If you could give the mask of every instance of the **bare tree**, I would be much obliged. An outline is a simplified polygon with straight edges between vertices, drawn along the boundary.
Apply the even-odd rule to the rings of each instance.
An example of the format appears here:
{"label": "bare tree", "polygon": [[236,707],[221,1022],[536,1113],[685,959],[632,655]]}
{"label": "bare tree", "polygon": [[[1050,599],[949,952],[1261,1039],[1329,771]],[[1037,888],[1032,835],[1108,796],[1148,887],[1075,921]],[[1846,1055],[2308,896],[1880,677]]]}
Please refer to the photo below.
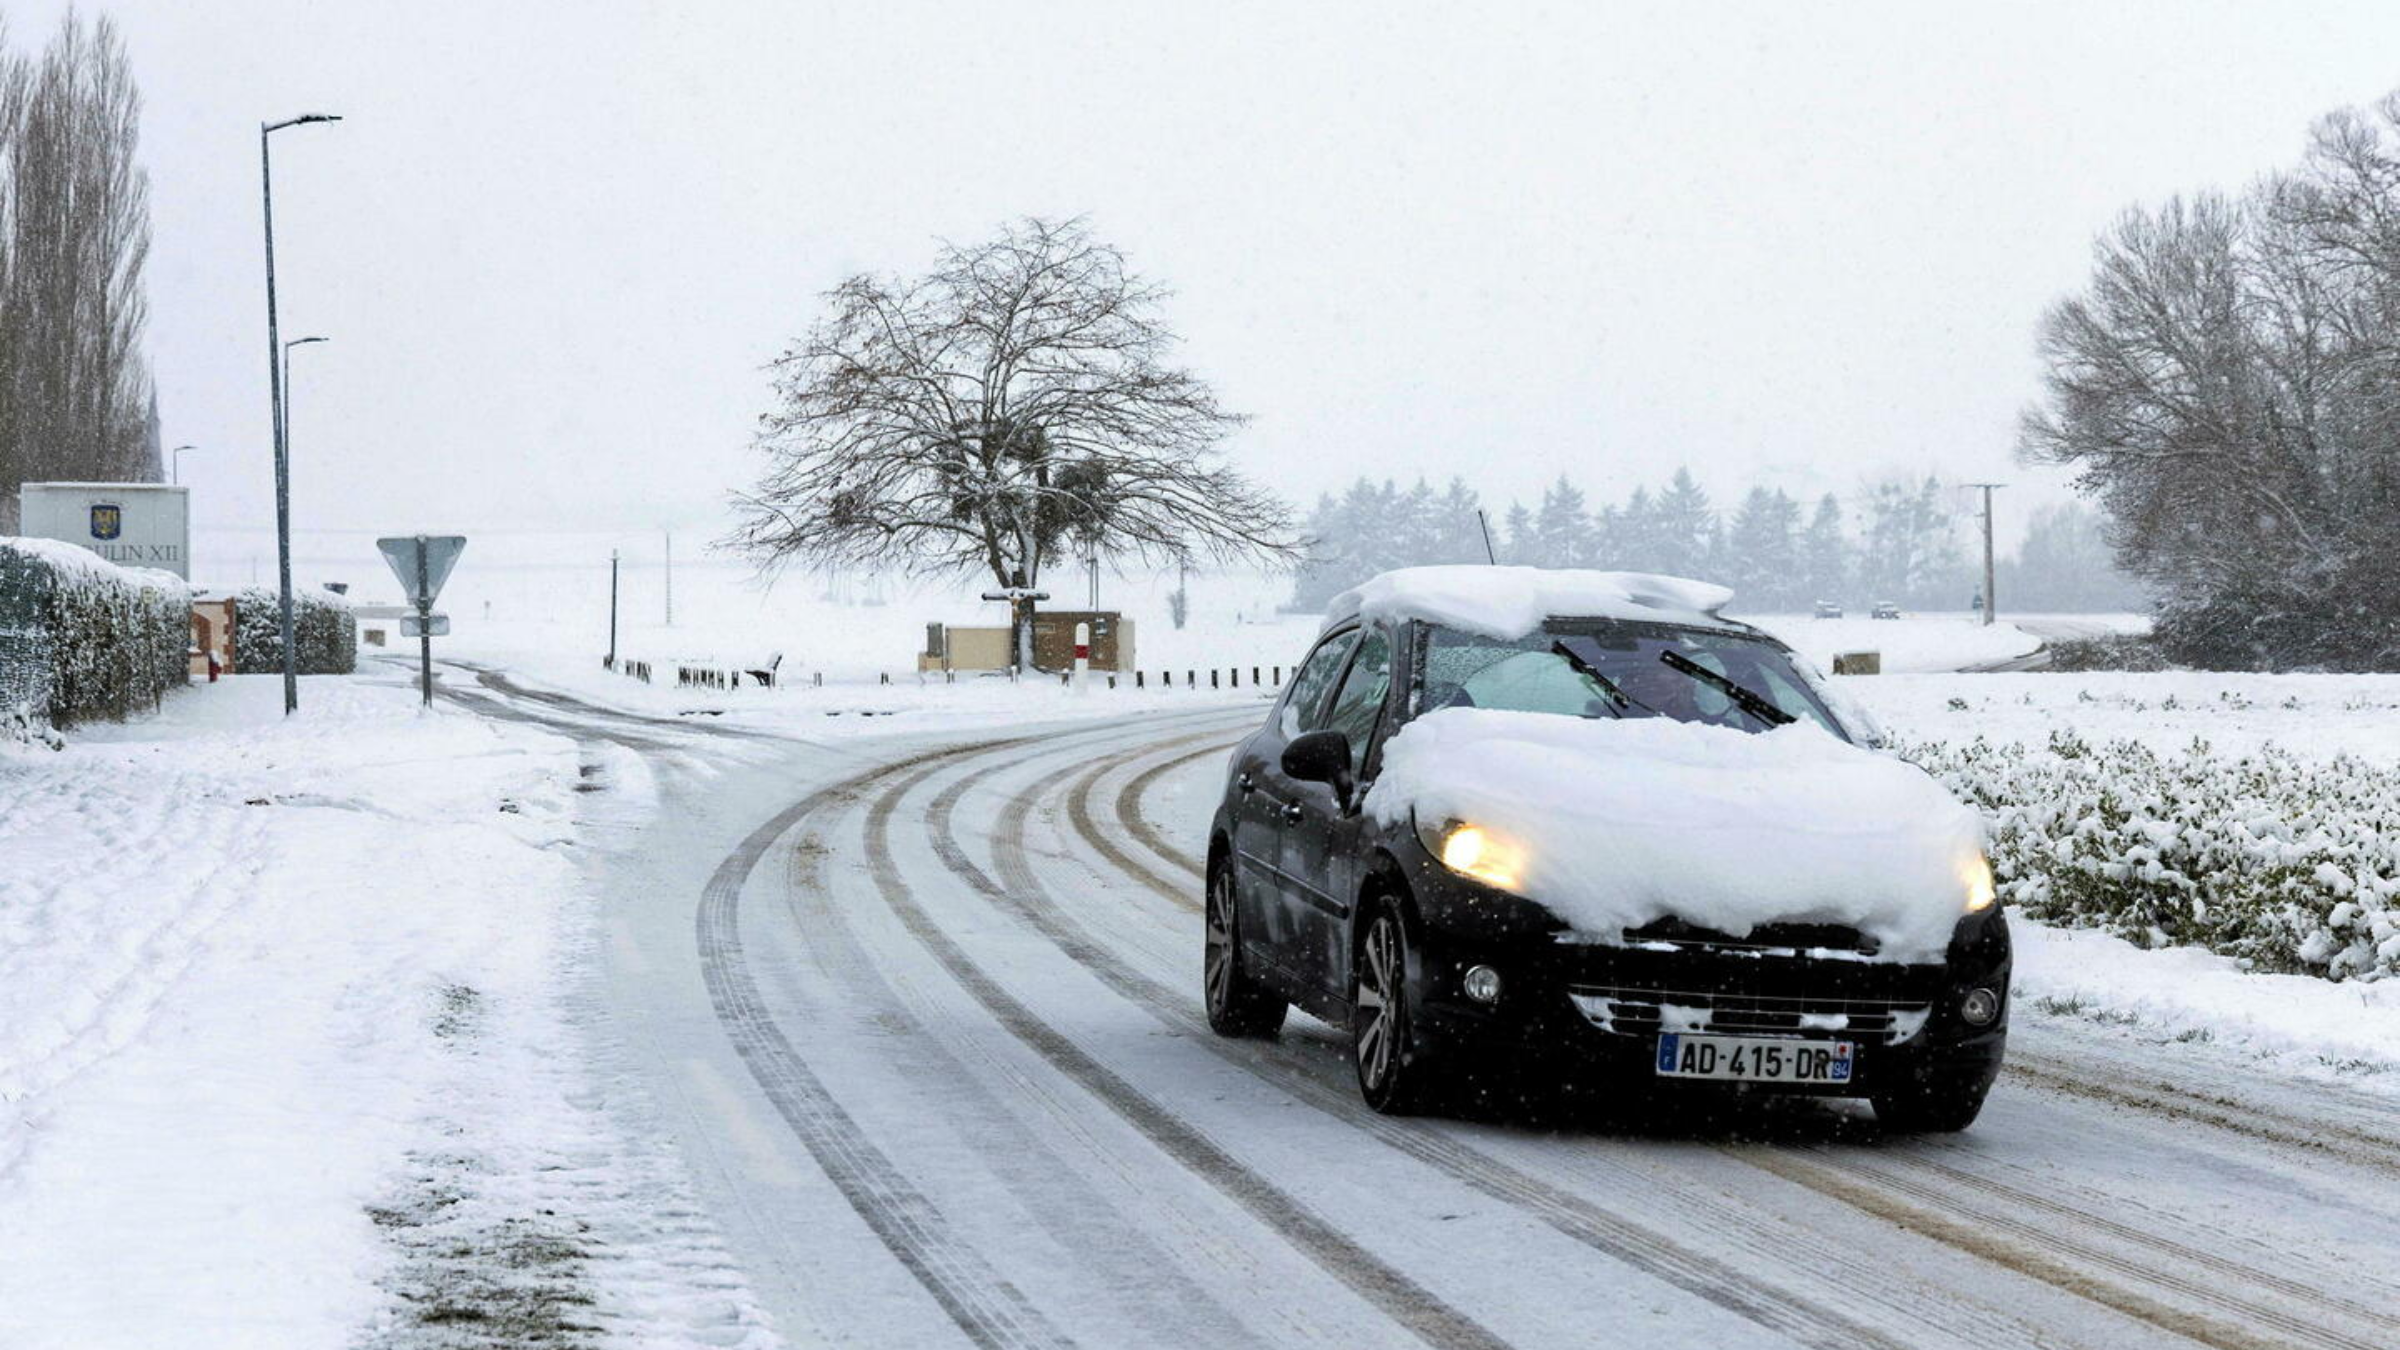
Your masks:
{"label": "bare tree", "polygon": [[2400,99],[2386,99],[2373,113],[2339,112],[2317,124],[2305,162],[2235,198],[2208,196],[2128,213],[2096,247],[2092,285],[2045,317],[2041,341],[2048,400],[2025,417],[2019,448],[2029,459],[2078,467],[2081,485],[2106,508],[2120,559],[2158,595],[2158,634],[2180,660],[2216,665],[2392,667],[2400,662],[2400,589],[2392,560],[2400,549]]}
{"label": "bare tree", "polygon": [[136,160],[141,102],[122,41],[109,19],[87,24],[71,12],[39,59],[0,58],[0,500],[13,515],[16,484],[31,478],[122,480],[147,473],[153,388],[140,348],[146,317],[143,278],[149,240],[147,179]]}
{"label": "bare tree", "polygon": [[[1244,420],[1220,407],[1205,382],[1166,361],[1176,339],[1157,314],[1168,293],[1130,271],[1120,251],[1094,238],[1083,222],[1024,219],[981,245],[945,245],[932,273],[916,281],[856,275],[827,294],[831,313],[773,364],[778,407],[763,418],[759,442],[769,467],[753,491],[736,499],[743,518],[732,543],[763,563],[807,562],[988,575],[999,587],[1037,588],[1047,564],[1072,552],[1157,563],[1182,562],[1194,555],[1282,562],[1295,554],[1288,508],[1218,461],[1218,443]],[[1029,608],[1015,605],[1019,661],[1030,665]]]}

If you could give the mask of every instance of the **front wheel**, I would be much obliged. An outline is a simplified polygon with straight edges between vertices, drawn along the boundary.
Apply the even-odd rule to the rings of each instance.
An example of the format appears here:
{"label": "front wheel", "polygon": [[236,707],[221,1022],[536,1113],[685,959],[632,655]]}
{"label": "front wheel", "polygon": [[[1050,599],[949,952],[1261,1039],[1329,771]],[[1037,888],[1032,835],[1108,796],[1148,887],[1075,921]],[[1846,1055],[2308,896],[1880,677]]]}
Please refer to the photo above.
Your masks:
{"label": "front wheel", "polygon": [[1941,1082],[1937,1078],[1871,1096],[1878,1123],[1887,1131],[1898,1133],[1951,1133],[1967,1129],[1978,1117],[1989,1091],[1989,1083],[1973,1086]]}
{"label": "front wheel", "polygon": [[1415,1048],[1407,980],[1409,941],[1405,923],[1397,911],[1386,904],[1374,911],[1355,962],[1352,1024],[1356,1073],[1362,1095],[1370,1107],[1383,1114],[1408,1115],[1427,1109],[1437,1097],[1434,1068]]}
{"label": "front wheel", "polygon": [[1205,919],[1204,995],[1209,1026],[1218,1034],[1230,1037],[1265,1037],[1277,1033],[1285,1019],[1289,1004],[1245,971],[1241,935],[1229,863],[1220,863],[1209,873]]}

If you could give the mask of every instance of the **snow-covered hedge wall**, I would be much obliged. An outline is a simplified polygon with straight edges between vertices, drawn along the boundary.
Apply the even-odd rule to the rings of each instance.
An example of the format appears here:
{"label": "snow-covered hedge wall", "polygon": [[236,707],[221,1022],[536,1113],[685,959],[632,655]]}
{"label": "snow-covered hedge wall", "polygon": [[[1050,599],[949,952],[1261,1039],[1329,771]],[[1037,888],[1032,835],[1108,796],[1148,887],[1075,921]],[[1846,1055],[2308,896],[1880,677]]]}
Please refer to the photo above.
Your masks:
{"label": "snow-covered hedge wall", "polygon": [[171,574],[118,567],[78,548],[45,540],[0,539],[0,715],[15,739],[34,739],[41,727],[67,727],[83,721],[116,719],[155,706],[167,689],[187,681],[191,622],[191,588]]}
{"label": "snow-covered hedge wall", "polygon": [[2196,944],[2249,961],[2261,969],[2371,980],[2400,974],[2400,782],[2387,770],[2347,756],[2309,759],[2270,745],[2255,753],[2228,758],[2200,742],[2168,755],[2131,740],[2097,745],[2059,730],[2045,748],[1985,742],[1913,744],[1901,750],[1986,814],[2000,895],[2043,920],[2104,928],[2146,945]]}
{"label": "snow-covered hedge wall", "polygon": [[[357,631],[353,613],[345,602],[330,593],[295,591],[294,620],[298,674],[350,674],[356,669]],[[282,669],[279,591],[255,586],[235,595],[234,663],[236,672],[254,674],[278,672]]]}

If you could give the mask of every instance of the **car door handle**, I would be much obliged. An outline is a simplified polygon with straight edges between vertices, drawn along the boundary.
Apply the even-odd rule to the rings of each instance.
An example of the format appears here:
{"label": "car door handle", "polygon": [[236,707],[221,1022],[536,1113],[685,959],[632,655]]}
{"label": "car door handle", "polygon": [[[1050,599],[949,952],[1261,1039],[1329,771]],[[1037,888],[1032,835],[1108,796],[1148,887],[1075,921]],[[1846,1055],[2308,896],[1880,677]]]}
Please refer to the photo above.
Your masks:
{"label": "car door handle", "polygon": [[1256,789],[1257,785],[1253,776],[1248,773],[1243,773],[1237,778],[1236,783],[1237,790],[1244,795],[1248,795]]}
{"label": "car door handle", "polygon": [[1282,818],[1288,824],[1299,824],[1305,817],[1305,812],[1302,806],[1296,802],[1286,802],[1281,809]]}

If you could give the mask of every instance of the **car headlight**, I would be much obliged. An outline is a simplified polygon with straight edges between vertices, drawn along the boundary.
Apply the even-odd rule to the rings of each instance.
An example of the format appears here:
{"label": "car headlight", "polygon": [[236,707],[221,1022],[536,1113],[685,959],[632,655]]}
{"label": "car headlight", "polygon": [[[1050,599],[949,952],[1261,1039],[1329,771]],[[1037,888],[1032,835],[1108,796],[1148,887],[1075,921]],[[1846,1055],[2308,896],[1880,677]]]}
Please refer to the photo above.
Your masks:
{"label": "car headlight", "polygon": [[1487,828],[1473,823],[1451,820],[1432,827],[1420,821],[1417,829],[1426,849],[1449,870],[1499,888],[1514,890],[1522,874],[1522,856],[1515,844]]}
{"label": "car headlight", "polygon": [[1959,874],[1964,890],[1964,910],[1968,913],[1978,913],[1988,909],[1995,903],[1996,895],[1994,876],[1987,857],[1978,849],[1964,856],[1959,867]]}

